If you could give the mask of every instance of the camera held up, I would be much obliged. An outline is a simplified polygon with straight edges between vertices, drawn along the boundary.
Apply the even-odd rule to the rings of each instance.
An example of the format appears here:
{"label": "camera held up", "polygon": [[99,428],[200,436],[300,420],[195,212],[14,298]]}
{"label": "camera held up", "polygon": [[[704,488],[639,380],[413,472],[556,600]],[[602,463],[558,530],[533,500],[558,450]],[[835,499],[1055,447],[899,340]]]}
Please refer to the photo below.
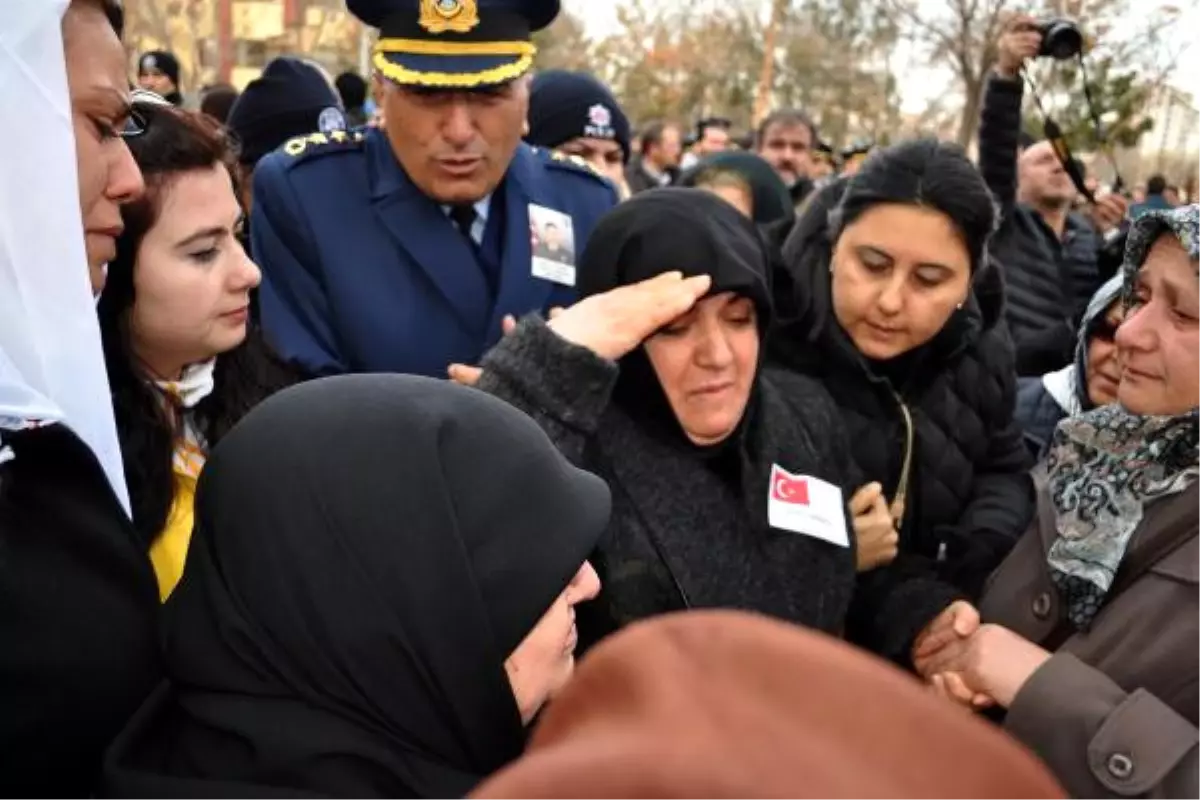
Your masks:
{"label": "camera held up", "polygon": [[1036,28],[1042,36],[1042,42],[1038,57],[1046,57],[1062,61],[1074,58],[1081,54],[1084,42],[1082,33],[1076,23],[1072,20],[1059,18],[1038,21]]}

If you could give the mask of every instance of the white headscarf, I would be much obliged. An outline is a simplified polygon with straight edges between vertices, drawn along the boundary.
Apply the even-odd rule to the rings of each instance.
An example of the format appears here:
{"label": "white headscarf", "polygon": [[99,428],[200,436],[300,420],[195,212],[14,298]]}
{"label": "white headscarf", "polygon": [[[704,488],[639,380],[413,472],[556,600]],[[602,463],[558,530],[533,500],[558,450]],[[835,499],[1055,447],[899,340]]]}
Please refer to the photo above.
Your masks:
{"label": "white headscarf", "polygon": [[55,421],[69,426],[94,452],[126,511],[129,505],[93,299],[90,289],[78,195],[78,181],[61,21],[69,0],[4,0],[4,23],[0,27],[0,93],[9,114],[20,113],[20,123],[5,125],[5,157],[0,159],[0,432]]}

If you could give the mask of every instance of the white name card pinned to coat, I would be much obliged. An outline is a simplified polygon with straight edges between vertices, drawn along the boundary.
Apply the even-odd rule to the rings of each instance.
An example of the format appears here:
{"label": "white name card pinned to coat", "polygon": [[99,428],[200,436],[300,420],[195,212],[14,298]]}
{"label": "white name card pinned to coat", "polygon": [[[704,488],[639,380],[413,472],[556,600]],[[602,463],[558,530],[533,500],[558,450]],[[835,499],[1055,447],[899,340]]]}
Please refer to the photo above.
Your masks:
{"label": "white name card pinned to coat", "polygon": [[770,527],[820,539],[842,547],[850,546],[842,491],[839,487],[815,477],[794,475],[777,465],[772,465],[768,495],[768,519]]}

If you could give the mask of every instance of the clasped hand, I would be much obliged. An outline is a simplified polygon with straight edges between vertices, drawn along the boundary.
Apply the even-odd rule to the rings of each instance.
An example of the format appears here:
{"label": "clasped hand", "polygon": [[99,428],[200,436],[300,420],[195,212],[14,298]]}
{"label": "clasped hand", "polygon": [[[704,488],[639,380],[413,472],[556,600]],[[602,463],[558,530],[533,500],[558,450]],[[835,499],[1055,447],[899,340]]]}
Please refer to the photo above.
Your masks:
{"label": "clasped hand", "polygon": [[1049,652],[1004,627],[992,624],[981,625],[978,611],[966,601],[956,601],[934,620],[917,639],[912,652],[914,666],[938,694],[965,705],[981,708],[997,705],[1008,709],[1029,678],[1052,656]]}
{"label": "clasped hand", "polygon": [[854,494],[849,503],[855,534],[857,565],[858,572],[866,572],[891,563],[898,555],[899,535],[896,529],[896,522],[889,509],[881,484],[874,482],[862,487]]}

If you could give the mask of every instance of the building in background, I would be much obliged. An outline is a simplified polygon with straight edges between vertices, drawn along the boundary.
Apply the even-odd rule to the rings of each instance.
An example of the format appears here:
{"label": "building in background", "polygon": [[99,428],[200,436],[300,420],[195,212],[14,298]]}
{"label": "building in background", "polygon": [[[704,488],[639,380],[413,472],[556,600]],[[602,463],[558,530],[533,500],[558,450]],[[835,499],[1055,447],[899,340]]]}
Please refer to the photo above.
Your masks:
{"label": "building in background", "polygon": [[280,55],[297,55],[317,62],[333,75],[347,69],[361,69],[363,44],[369,34],[346,10],[344,0],[126,0],[126,42],[132,65],[139,53],[154,49],[169,49],[177,55],[182,66],[181,89],[189,99],[204,85],[226,81],[240,89],[259,74],[268,61]]}

